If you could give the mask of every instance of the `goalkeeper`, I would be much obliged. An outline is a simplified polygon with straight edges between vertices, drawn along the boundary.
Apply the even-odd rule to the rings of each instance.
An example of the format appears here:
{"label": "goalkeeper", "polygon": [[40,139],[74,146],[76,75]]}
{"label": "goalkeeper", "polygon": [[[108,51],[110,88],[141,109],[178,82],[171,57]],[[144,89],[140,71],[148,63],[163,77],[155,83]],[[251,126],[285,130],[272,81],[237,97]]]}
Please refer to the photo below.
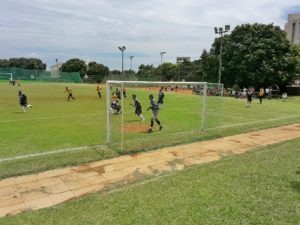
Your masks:
{"label": "goalkeeper", "polygon": [[159,126],[159,130],[161,130],[163,127],[160,122],[158,118],[159,109],[160,109],[158,104],[154,99],[153,95],[151,93],[149,96],[150,103],[150,107],[146,110],[148,111],[150,109],[152,110],[152,114],[153,114],[151,118],[151,124],[149,130],[148,128],[148,133],[152,133],[153,131],[154,120]]}
{"label": "goalkeeper", "polygon": [[142,107],[140,103],[137,99],[137,97],[134,93],[132,96],[132,97],[134,104],[129,103],[131,104],[129,105],[133,105],[131,106],[135,107],[135,114],[139,117],[140,117],[143,122],[144,120],[144,116],[142,114]]}

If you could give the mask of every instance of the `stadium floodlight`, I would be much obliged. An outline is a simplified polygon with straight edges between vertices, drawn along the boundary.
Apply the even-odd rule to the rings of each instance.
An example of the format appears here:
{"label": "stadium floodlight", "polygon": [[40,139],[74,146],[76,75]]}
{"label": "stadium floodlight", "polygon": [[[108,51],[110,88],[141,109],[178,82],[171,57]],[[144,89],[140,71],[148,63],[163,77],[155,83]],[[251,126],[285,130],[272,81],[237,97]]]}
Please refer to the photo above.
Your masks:
{"label": "stadium floodlight", "polygon": [[163,74],[163,70],[162,66],[163,62],[163,55],[167,53],[165,52],[160,52],[161,60],[161,82],[162,80]]}
{"label": "stadium floodlight", "polygon": [[225,31],[229,31],[230,29],[230,25],[225,25]]}
{"label": "stadium floodlight", "polygon": [[215,27],[214,26],[215,34],[218,34],[218,29],[219,28]]}
{"label": "stadium floodlight", "polygon": [[225,29],[222,28],[224,27],[214,27],[215,34],[219,34],[220,36],[220,46],[219,63],[219,71],[218,80],[218,84],[221,84],[222,67],[222,58],[223,42],[223,34],[230,31],[230,25],[225,25]]}
{"label": "stadium floodlight", "polygon": [[122,74],[124,74],[124,52],[126,49],[126,47],[124,46],[119,46],[118,48],[122,53]]}

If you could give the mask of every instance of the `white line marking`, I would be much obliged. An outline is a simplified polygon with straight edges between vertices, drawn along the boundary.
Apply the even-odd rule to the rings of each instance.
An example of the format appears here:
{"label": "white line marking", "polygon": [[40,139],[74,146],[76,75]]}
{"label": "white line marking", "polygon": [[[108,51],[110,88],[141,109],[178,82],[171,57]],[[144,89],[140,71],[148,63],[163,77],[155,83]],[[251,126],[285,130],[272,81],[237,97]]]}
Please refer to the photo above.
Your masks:
{"label": "white line marking", "polygon": [[0,123],[15,122],[24,121],[37,120],[41,120],[58,119],[62,119],[71,118],[78,117],[93,116],[100,115],[100,113],[95,113],[93,114],[87,114],[75,116],[64,116],[52,117],[48,117],[32,118],[24,119],[8,120],[4,120],[0,121]]}
{"label": "white line marking", "polygon": [[[290,116],[277,118],[265,120],[252,121],[250,122],[240,123],[228,125],[222,126],[218,128],[224,129],[222,128],[226,128],[238,126],[250,124],[260,123],[263,122],[274,121],[287,119],[291,118],[295,118],[300,117],[300,115],[292,115],[294,116]],[[211,128],[214,129],[219,129],[217,128]]]}
{"label": "white line marking", "polygon": [[86,150],[96,147],[99,148],[106,148],[106,146],[104,145],[94,145],[92,146],[86,146],[74,148],[64,149],[51,151],[42,153],[38,153],[23,155],[18,156],[14,157],[0,159],[0,163],[3,162],[8,161],[12,161],[22,159],[30,158],[34,157],[43,156],[54,154],[58,154],[61,153],[77,151]]}

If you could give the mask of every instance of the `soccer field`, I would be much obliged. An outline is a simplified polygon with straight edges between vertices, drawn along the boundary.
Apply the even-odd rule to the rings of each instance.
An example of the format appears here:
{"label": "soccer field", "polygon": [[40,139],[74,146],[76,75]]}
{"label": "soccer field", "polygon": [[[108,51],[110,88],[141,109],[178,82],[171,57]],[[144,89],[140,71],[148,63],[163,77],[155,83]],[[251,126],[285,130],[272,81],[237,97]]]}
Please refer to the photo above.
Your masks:
{"label": "soccer field", "polygon": [[[104,87],[102,99],[98,98],[95,85],[83,84],[28,83],[23,83],[22,88],[33,108],[24,114],[18,104],[17,88],[12,87],[5,83],[0,83],[0,133],[1,137],[0,148],[0,177],[20,174],[101,159],[118,155],[120,152],[104,147],[106,142],[106,96]],[[157,129],[152,135],[145,132],[150,123],[151,112],[145,110],[149,105],[148,94],[152,93],[156,97],[158,92],[140,89],[127,89],[127,99],[124,99],[124,125],[130,128],[135,127],[142,127],[142,130],[134,131],[124,131],[123,135],[126,141],[126,149],[136,151],[199,140],[206,139],[289,123],[300,121],[300,98],[290,98],[285,102],[278,99],[265,100],[262,105],[258,104],[258,100],[254,101],[252,107],[246,108],[245,100],[226,97],[221,102],[219,97],[207,97],[206,132],[200,132],[201,122],[201,114],[202,96],[166,92],[165,102],[160,113],[160,119],[164,127],[160,133]],[[142,124],[134,113],[134,109],[129,105],[133,93],[137,94],[142,104],[145,120]],[[113,127],[112,132],[113,142],[120,142],[121,132],[121,115],[113,115],[111,123]],[[76,100],[67,102],[67,93],[64,93],[66,84],[72,88]],[[212,129],[220,126],[223,129]],[[28,157],[36,153],[36,157]]]}

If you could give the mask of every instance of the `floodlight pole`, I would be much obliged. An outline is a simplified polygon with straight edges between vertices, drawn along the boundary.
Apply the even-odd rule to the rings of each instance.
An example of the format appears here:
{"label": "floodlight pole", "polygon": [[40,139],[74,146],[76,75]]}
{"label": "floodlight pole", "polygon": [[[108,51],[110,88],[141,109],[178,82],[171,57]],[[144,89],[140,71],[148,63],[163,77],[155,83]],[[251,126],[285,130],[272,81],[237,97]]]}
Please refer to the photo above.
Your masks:
{"label": "floodlight pole", "polygon": [[215,27],[214,30],[215,30],[215,34],[219,34],[220,36],[220,42],[221,40],[220,46],[219,63],[219,69],[218,80],[218,84],[221,84],[222,68],[222,59],[223,43],[223,34],[227,32],[229,32],[230,28],[230,25],[225,25],[225,29],[222,28],[224,27],[218,27],[220,28]]}
{"label": "floodlight pole", "polygon": [[119,46],[118,48],[122,53],[122,73],[124,76],[124,52],[126,49],[126,47],[124,46]]}
{"label": "floodlight pole", "polygon": [[130,62],[130,73],[132,70],[132,61],[134,57],[135,56],[129,56]]}
{"label": "floodlight pole", "polygon": [[163,62],[163,55],[167,52],[160,52],[161,60],[161,82],[162,80],[163,74],[163,70],[162,66]]}
{"label": "floodlight pole", "polygon": [[35,76],[35,80],[37,80],[37,64],[35,62],[35,69],[36,71]]}

